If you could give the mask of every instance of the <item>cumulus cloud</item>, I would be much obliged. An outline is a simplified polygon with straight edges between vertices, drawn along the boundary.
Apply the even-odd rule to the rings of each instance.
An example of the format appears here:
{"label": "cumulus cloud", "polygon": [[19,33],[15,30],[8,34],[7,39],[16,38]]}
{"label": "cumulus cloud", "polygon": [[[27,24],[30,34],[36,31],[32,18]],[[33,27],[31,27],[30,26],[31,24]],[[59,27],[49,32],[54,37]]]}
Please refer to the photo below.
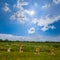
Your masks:
{"label": "cumulus cloud", "polygon": [[40,29],[43,31],[47,31],[49,28],[50,27],[45,27],[44,25],[44,27]]}
{"label": "cumulus cloud", "polygon": [[23,10],[22,6],[24,5],[28,5],[28,2],[24,2],[19,0],[17,0],[17,4],[14,4],[13,7],[20,9],[22,8]]}
{"label": "cumulus cloud", "polygon": [[38,23],[38,21],[35,17],[31,22],[31,23],[36,24]]}
{"label": "cumulus cloud", "polygon": [[14,12],[12,16],[9,18],[12,20],[16,20],[21,23],[25,23],[26,21],[26,17],[25,13],[26,13],[24,8],[22,6],[28,5],[28,2],[25,2],[21,1],[20,3],[20,0],[17,0],[17,4],[13,5],[13,7],[18,9],[18,11]]}
{"label": "cumulus cloud", "polygon": [[13,40],[11,41],[16,40],[21,40],[21,41],[29,39],[28,38],[27,36],[27,38],[24,36],[18,36],[10,34],[0,34],[0,39],[6,40],[4,39]]}
{"label": "cumulus cloud", "polygon": [[46,31],[50,29],[52,29],[52,30],[56,28],[55,26],[45,26],[41,28],[42,31]]}
{"label": "cumulus cloud", "polygon": [[54,24],[52,23],[56,22],[60,20],[60,16],[52,17],[46,16],[44,17],[43,17],[38,20],[38,25],[41,26],[48,26],[50,24]]}
{"label": "cumulus cloud", "polygon": [[33,27],[31,27],[28,31],[29,34],[31,34],[35,33],[35,28]]}
{"label": "cumulus cloud", "polygon": [[37,23],[37,27],[38,26],[42,27],[41,30],[44,31],[48,30],[49,28],[54,29],[55,29],[55,26],[52,26],[50,25],[60,20],[60,14],[59,16],[53,17],[46,16],[44,17],[39,18],[41,19],[36,19],[32,20],[32,23],[35,24]]}
{"label": "cumulus cloud", "polygon": [[7,3],[5,3],[5,5],[3,9],[5,12],[10,12],[11,11],[9,7],[9,4]]}
{"label": "cumulus cloud", "polygon": [[60,0],[54,0],[52,1],[56,4],[59,4],[60,2]]}
{"label": "cumulus cloud", "polygon": [[25,41],[43,41],[41,42],[46,41],[55,41],[60,42],[60,35],[55,37],[50,36],[46,37],[48,36],[39,36],[41,35],[37,36],[18,36],[10,34],[0,34],[0,39],[6,40],[5,39],[16,41],[14,40]]}
{"label": "cumulus cloud", "polygon": [[[10,18],[12,20],[16,20],[16,21],[24,24],[24,22],[25,24],[27,20],[28,20],[26,16],[26,14],[31,15],[35,15],[35,11],[33,10],[27,10],[22,7],[29,4],[27,3],[29,2],[23,2],[22,0],[22,2],[19,0],[17,0],[17,3],[13,5],[14,10],[16,7],[17,9],[17,11],[15,13],[14,11]],[[53,24],[52,26],[50,25],[60,20],[60,16],[53,17],[45,16],[46,17],[42,17],[38,19],[37,18],[33,18],[32,23],[33,24],[37,24],[35,25],[40,26],[42,31],[47,31],[49,29],[55,29],[56,28]],[[5,7],[4,8],[3,7],[4,11],[9,12],[7,11],[11,11],[9,7],[9,4],[7,3],[5,3]],[[30,28],[28,32],[31,34],[36,31],[35,30],[33,27],[31,30]],[[41,7],[43,8],[49,8],[50,6],[50,4],[46,4]],[[53,2],[56,2],[54,3],[59,2],[60,2],[60,0],[53,0]],[[33,4],[36,6],[39,4],[35,3]]]}
{"label": "cumulus cloud", "polygon": [[[32,17],[32,15],[35,15],[35,11],[33,10],[28,10],[23,8],[23,6],[29,5],[28,4],[28,2],[24,2],[19,0],[17,0],[17,3],[12,6],[16,9],[17,8],[19,10],[15,12],[11,15],[10,19],[13,20],[17,20],[15,21],[25,24],[23,23],[27,23],[25,22],[29,19],[27,19],[27,15],[28,15]],[[36,2],[35,4],[37,4]]]}
{"label": "cumulus cloud", "polygon": [[26,19],[26,15],[25,17],[24,12],[21,12],[20,10],[16,12],[9,18],[12,20],[16,20],[21,23],[25,23]]}

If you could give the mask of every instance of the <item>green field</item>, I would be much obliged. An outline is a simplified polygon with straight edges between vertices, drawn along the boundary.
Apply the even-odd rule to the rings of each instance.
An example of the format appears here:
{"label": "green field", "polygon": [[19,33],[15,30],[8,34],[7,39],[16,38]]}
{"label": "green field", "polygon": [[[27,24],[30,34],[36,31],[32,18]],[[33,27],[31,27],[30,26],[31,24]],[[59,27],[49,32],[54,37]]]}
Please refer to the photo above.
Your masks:
{"label": "green field", "polygon": [[[60,43],[56,42],[55,43],[51,42],[49,43],[47,42],[0,42],[0,60],[60,60]],[[22,53],[19,52],[19,48],[21,44],[22,43],[23,43],[24,47],[24,52]],[[35,54],[35,48],[38,47],[40,48],[40,50],[39,54]],[[55,51],[55,55],[51,55],[50,50],[52,47]],[[12,51],[11,52],[7,52],[8,47],[9,48],[12,48]]]}

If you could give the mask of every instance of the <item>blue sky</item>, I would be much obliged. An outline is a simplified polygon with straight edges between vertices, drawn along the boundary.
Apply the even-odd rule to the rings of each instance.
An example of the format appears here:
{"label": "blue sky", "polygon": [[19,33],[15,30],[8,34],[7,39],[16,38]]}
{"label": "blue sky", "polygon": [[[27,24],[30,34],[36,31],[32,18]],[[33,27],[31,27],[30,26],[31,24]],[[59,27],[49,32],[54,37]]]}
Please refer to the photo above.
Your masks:
{"label": "blue sky", "polygon": [[[51,41],[60,41],[60,0],[0,0],[0,38],[5,39],[16,40],[20,39],[19,40],[21,39],[22,40],[26,39],[25,40],[31,39],[28,41],[32,40],[31,41],[33,40],[36,41],[46,41],[44,40]],[[31,38],[32,36],[32,39]]]}

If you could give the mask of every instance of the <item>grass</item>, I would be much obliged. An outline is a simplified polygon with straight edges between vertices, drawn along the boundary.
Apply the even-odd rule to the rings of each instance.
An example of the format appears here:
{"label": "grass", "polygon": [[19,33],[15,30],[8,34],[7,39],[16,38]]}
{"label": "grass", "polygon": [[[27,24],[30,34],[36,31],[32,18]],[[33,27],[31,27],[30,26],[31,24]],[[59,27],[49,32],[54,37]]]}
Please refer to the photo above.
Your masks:
{"label": "grass", "polygon": [[[37,42],[23,42],[24,46],[24,52],[22,53],[19,52],[19,48],[22,42],[0,42],[0,60],[60,60],[60,43],[51,43],[53,42],[49,43],[46,43],[40,42],[41,43]],[[49,51],[50,51],[51,48],[54,48],[55,50],[55,56],[52,56]],[[40,50],[39,54],[35,54],[35,52],[34,52],[36,47],[39,47],[40,49]],[[7,52],[7,50],[10,46],[12,49],[12,51],[11,52]]]}

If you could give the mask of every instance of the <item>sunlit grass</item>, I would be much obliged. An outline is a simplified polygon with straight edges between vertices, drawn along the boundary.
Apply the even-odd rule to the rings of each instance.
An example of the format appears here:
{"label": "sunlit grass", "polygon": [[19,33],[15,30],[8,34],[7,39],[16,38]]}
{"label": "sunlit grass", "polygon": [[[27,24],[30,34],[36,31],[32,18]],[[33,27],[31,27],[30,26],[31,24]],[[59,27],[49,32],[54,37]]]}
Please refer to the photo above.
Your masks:
{"label": "sunlit grass", "polygon": [[[19,52],[19,48],[21,43],[19,42],[13,42],[15,43],[11,42],[4,42],[0,43],[0,49],[2,48],[2,50],[0,50],[0,55],[0,60],[60,60],[60,47],[56,48],[58,47],[55,47],[55,45],[59,46],[60,44],[60,43],[38,43],[30,42],[32,43],[28,42],[23,42],[24,46],[24,52],[22,53]],[[52,46],[55,50],[55,55],[51,55],[50,50]],[[39,54],[35,54],[35,48],[38,47],[40,48],[40,50]],[[9,47],[13,49],[11,50],[13,51],[9,52],[7,50]]]}

